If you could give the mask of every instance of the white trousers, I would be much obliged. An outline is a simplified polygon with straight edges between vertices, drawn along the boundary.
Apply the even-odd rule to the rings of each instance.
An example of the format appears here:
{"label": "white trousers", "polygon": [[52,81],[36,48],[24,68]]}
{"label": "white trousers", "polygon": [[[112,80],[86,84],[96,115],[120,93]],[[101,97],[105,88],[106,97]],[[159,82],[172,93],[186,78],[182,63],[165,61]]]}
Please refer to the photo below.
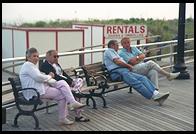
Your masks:
{"label": "white trousers", "polygon": [[158,90],[159,89],[158,82],[158,73],[161,69],[161,68],[158,64],[151,60],[148,61],[144,63],[140,63],[133,66],[132,72],[133,72],[143,75],[147,76],[150,80],[155,86]]}

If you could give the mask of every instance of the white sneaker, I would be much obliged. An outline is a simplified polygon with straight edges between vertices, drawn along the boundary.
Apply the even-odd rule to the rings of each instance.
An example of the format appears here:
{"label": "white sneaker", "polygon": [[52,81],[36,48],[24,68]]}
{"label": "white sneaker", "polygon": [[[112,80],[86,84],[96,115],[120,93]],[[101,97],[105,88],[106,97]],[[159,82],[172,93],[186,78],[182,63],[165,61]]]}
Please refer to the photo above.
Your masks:
{"label": "white sneaker", "polygon": [[176,72],[178,73],[171,73],[169,74],[171,75],[166,78],[170,81],[174,79],[179,76],[180,72]]}
{"label": "white sneaker", "polygon": [[76,103],[69,104],[70,109],[78,109],[86,106],[86,104],[78,103],[80,102],[74,102]]}
{"label": "white sneaker", "polygon": [[169,94],[169,92],[165,92],[167,93],[160,93],[156,95],[153,99],[153,100],[158,102],[160,106],[163,105],[164,101],[168,98]]}
{"label": "white sneaker", "polygon": [[60,121],[59,124],[60,125],[70,125],[74,123],[74,121],[70,121],[69,119],[65,118],[64,121]]}

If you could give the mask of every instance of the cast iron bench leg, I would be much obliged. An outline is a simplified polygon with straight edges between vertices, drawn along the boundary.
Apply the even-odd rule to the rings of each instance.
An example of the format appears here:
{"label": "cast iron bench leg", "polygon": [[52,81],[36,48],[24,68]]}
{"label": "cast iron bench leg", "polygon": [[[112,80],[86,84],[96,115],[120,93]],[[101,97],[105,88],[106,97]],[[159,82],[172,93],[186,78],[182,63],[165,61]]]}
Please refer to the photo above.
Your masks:
{"label": "cast iron bench leg", "polygon": [[89,96],[86,100],[86,105],[89,106]]}
{"label": "cast iron bench leg", "polygon": [[93,97],[89,97],[86,99],[86,103],[88,107],[89,105],[89,99],[91,99],[93,103],[93,109],[97,109],[96,104],[96,102]]}
{"label": "cast iron bench leg", "polygon": [[40,128],[39,127],[39,121],[35,115],[34,112],[32,115],[34,119],[36,124],[35,125],[35,129],[42,129]]}
{"label": "cast iron bench leg", "polygon": [[103,100],[103,108],[108,108],[106,105],[106,101],[104,97],[102,96],[99,97]]}
{"label": "cast iron bench leg", "polygon": [[128,93],[132,93],[130,94],[134,93],[132,91],[132,87],[131,88],[130,86],[129,91]]}
{"label": "cast iron bench leg", "polygon": [[97,109],[96,106],[96,102],[92,96],[91,99],[93,102],[93,109]]}
{"label": "cast iron bench leg", "polygon": [[15,127],[19,127],[17,121],[18,117],[23,114],[21,113],[17,113],[17,115],[15,117],[14,121],[14,125],[11,126]]}

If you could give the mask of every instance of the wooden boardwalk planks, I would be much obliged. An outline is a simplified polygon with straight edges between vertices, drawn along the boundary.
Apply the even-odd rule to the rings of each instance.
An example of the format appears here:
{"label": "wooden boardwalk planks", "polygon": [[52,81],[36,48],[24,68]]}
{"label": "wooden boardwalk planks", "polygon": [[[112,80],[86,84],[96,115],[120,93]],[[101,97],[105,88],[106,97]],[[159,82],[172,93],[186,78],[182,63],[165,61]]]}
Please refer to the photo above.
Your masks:
{"label": "wooden boardwalk planks", "polygon": [[[96,98],[97,104],[97,110],[92,108],[92,106],[84,108],[83,116],[89,117],[91,121],[86,123],[80,123],[76,122],[72,125],[62,126],[57,125],[57,106],[50,108],[51,114],[46,114],[44,110],[37,112],[36,113],[40,121],[41,130],[34,130],[34,120],[30,117],[19,117],[19,128],[14,128],[11,126],[13,122],[14,117],[16,113],[16,108],[8,109],[7,112],[7,124],[2,125],[2,131],[66,131],[193,131],[194,129],[194,72],[192,66],[188,68],[191,76],[191,80],[175,80],[170,82],[165,79],[160,80],[160,92],[170,91],[170,95],[168,99],[161,107],[151,100],[147,100],[139,94],[133,89],[133,94],[129,94],[127,89],[125,89],[110,93],[107,94],[106,99],[108,108],[103,108],[101,99]],[[74,112],[70,110],[70,118],[74,120]]]}

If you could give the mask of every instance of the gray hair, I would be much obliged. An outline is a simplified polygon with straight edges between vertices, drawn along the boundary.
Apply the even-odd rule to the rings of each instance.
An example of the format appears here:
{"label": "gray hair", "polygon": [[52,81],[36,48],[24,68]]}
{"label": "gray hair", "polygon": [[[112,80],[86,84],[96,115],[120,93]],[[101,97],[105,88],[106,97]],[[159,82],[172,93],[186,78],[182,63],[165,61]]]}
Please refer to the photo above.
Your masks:
{"label": "gray hair", "polygon": [[53,50],[48,50],[46,53],[46,57],[51,55],[53,53],[51,52],[56,52],[56,50],[55,50],[51,49]]}
{"label": "gray hair", "polygon": [[26,62],[28,57],[29,57],[34,53],[38,53],[37,49],[35,48],[30,48],[26,50]]}
{"label": "gray hair", "polygon": [[116,43],[118,43],[118,41],[116,40],[110,40],[108,43],[108,48],[111,48],[111,44],[112,45]]}

